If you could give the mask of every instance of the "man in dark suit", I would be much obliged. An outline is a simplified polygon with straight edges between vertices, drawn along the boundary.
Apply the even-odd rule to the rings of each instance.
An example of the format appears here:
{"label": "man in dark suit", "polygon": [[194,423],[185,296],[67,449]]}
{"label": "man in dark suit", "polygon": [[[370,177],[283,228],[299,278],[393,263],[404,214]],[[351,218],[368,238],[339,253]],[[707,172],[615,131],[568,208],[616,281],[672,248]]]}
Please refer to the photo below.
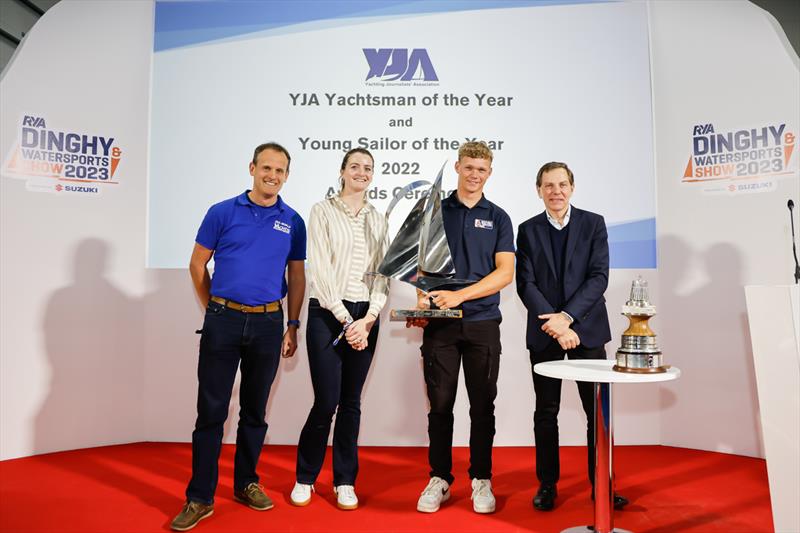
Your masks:
{"label": "man in dark suit", "polygon": [[[568,203],[574,191],[574,175],[565,163],[551,162],[542,166],[537,175],[536,184],[537,191],[545,206],[545,211],[521,224],[518,231],[516,277],[518,293],[528,311],[526,342],[530,353],[531,364],[563,359],[566,354],[569,359],[606,359],[604,344],[612,339],[603,295],[608,285],[609,255],[606,226],[602,216],[573,207]],[[537,510],[549,510],[554,507],[560,470],[557,414],[560,406],[561,380],[532,373],[536,400],[534,419],[536,454],[536,471],[540,486],[532,503]],[[581,402],[587,417],[588,468],[590,482],[594,483],[594,425],[593,384],[585,382],[577,382]],[[615,507],[620,508],[629,502],[615,494]]]}

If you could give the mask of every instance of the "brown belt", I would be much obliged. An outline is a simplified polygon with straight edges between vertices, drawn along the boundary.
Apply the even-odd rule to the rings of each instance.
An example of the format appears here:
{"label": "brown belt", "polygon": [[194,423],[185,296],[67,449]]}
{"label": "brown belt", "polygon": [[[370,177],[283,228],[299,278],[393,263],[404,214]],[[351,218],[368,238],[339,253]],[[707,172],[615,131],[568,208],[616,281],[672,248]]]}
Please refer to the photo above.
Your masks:
{"label": "brown belt", "polygon": [[256,313],[275,312],[281,310],[281,301],[276,301],[261,305],[255,306],[250,306],[242,304],[216,296],[211,296],[210,300],[225,306],[231,309],[245,313]]}

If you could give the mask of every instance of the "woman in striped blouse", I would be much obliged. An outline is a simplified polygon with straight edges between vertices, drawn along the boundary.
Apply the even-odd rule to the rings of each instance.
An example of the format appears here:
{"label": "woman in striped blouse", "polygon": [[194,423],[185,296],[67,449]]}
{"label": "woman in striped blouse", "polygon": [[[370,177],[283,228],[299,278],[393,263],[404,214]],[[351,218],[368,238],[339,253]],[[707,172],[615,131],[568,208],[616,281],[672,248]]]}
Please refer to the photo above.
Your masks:
{"label": "woman in striped blouse", "polygon": [[385,278],[365,276],[367,272],[375,272],[385,253],[387,245],[387,221],[368,201],[365,195],[373,177],[374,159],[368,150],[357,148],[346,153],[340,169],[340,193],[312,206],[308,228],[308,276],[311,282],[306,341],[315,400],[299,438],[296,472],[297,483],[291,493],[291,503],[302,507],[310,502],[314,484],[322,466],[333,414],[337,412],[333,442],[333,481],[339,509],[352,510],[359,506],[354,487],[358,469],[357,442],[359,432],[361,393],[372,359],[378,334],[379,314],[387,299],[388,285]]}

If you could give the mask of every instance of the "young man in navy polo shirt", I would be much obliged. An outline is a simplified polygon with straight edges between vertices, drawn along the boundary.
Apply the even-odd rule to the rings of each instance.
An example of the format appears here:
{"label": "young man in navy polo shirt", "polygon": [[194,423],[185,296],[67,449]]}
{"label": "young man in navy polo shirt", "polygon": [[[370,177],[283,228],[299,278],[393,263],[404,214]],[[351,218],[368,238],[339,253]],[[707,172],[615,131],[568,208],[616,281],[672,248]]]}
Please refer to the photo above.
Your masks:
{"label": "young man in navy polo shirt", "polygon": [[450,497],[450,485],[453,481],[452,459],[453,410],[457,390],[459,370],[463,363],[466,387],[470,402],[470,475],[473,490],[472,497],[474,511],[480,513],[495,512],[495,499],[491,488],[493,439],[495,432],[494,404],[501,349],[499,327],[501,316],[499,308],[499,291],[512,282],[515,261],[513,229],[510,218],[503,210],[483,197],[483,187],[491,174],[492,152],[484,143],[469,142],[461,146],[455,168],[458,175],[458,189],[441,203],[445,232],[456,270],[456,278],[480,281],[456,291],[440,290],[418,294],[418,307],[427,308],[430,297],[440,309],[462,308],[463,319],[410,320],[409,325],[424,326],[422,352],[430,411],[428,417],[430,480],[418,500],[417,511],[433,513]]}
{"label": "young man in navy polo shirt", "polygon": [[[190,272],[198,298],[206,309],[200,344],[198,368],[198,414],[192,438],[192,477],[186,490],[186,504],[171,524],[173,530],[186,531],[213,513],[213,500],[218,478],[218,461],[231,394],[237,369],[241,366],[240,407],[234,466],[234,499],[260,512],[274,506],[260,485],[256,469],[267,429],[265,413],[268,396],[281,357],[292,357],[297,347],[298,320],[305,289],[304,263],[306,251],[306,232],[304,222],[296,212],[284,203],[278,194],[289,175],[290,157],[286,149],[274,142],[257,146],[250,167],[253,189],[210,207],[200,227],[190,263]],[[284,314],[281,300],[287,296],[287,327],[284,334]],[[213,255],[215,263],[214,278],[210,278],[207,266]]]}

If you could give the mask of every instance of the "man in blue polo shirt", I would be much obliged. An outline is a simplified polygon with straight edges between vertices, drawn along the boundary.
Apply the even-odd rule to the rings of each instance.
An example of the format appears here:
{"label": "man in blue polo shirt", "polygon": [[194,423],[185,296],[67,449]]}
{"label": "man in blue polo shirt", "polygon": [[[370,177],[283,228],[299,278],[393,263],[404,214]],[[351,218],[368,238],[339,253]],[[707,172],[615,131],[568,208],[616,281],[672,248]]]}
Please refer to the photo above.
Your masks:
{"label": "man in blue polo shirt", "polygon": [[457,390],[459,370],[463,363],[466,388],[470,402],[470,463],[469,474],[472,481],[473,510],[478,513],[494,513],[496,502],[491,488],[493,439],[495,432],[494,404],[501,348],[499,326],[501,320],[499,291],[512,282],[514,266],[514,241],[511,220],[503,210],[484,197],[483,188],[492,171],[493,152],[484,143],[468,142],[461,146],[455,167],[458,177],[458,189],[442,202],[444,228],[458,279],[480,280],[457,291],[441,290],[418,294],[418,307],[426,308],[430,299],[441,309],[463,309],[463,319],[410,320],[408,325],[424,326],[422,351],[425,378],[430,406],[428,418],[430,478],[418,501],[417,511],[430,513],[438,511],[441,504],[450,497],[450,485],[453,481],[452,460],[453,409]]}
{"label": "man in blue polo shirt", "polygon": [[[240,406],[234,466],[234,499],[260,512],[274,506],[260,485],[256,469],[267,429],[265,413],[268,396],[281,357],[292,357],[297,347],[297,332],[305,285],[304,263],[306,250],[306,232],[304,222],[296,212],[284,203],[278,194],[289,175],[290,156],[285,148],[273,142],[256,147],[250,167],[253,189],[214,205],[209,209],[199,229],[190,263],[190,272],[198,298],[206,308],[199,352],[197,418],[192,438],[192,477],[186,490],[186,504],[171,524],[173,530],[186,531],[213,513],[213,500],[218,478],[218,460],[236,371],[241,365]],[[287,296],[287,327],[284,334],[282,301]],[[210,278],[207,266],[213,255],[215,264],[214,277]]]}

